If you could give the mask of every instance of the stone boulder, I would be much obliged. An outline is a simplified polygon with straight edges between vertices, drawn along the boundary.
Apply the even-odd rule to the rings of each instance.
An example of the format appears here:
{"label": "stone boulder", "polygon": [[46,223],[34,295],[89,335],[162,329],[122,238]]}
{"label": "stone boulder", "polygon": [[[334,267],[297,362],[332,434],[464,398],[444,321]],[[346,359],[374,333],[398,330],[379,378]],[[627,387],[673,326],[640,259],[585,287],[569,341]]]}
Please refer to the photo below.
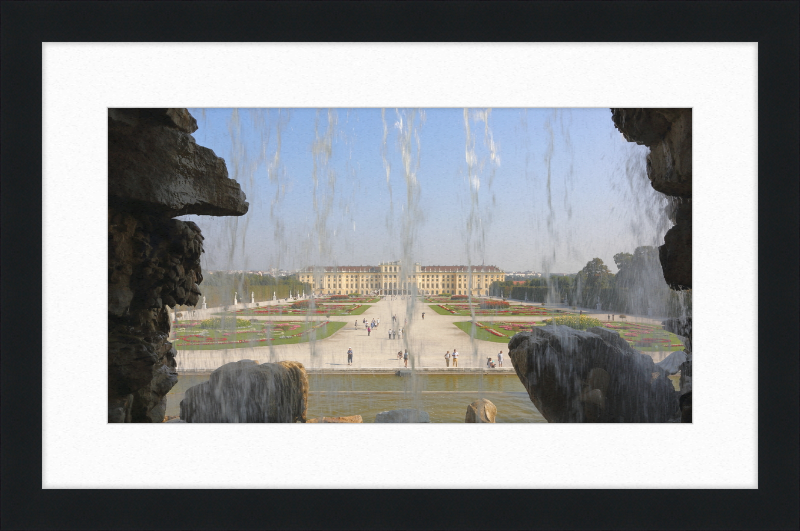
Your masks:
{"label": "stone boulder", "polygon": [[535,406],[548,422],[666,422],[677,414],[678,406],[674,388],[666,373],[655,366],[651,358],[635,350],[615,332],[601,327],[580,331],[564,326],[535,327],[531,332],[518,333],[509,341],[509,355],[517,374]]}
{"label": "stone boulder", "polygon": [[375,423],[429,423],[430,419],[428,413],[424,411],[413,409],[397,409],[378,413],[375,419]]}
{"label": "stone boulder", "polygon": [[479,399],[468,405],[465,419],[465,423],[495,423],[497,408],[492,402],[486,399]]}
{"label": "stone boulder", "polygon": [[189,423],[282,423],[306,422],[308,379],[304,366],[298,362],[284,361],[276,363],[259,364],[251,360],[242,360],[225,364],[214,371],[207,381],[189,388],[180,404],[180,418]]}
{"label": "stone boulder", "polygon": [[363,423],[362,415],[354,415],[352,416],[326,417],[321,417],[307,420],[306,423]]}
{"label": "stone boulder", "polygon": [[191,134],[198,128],[196,122],[186,109],[108,109],[109,161],[109,202],[116,208],[127,210],[138,208],[165,213],[170,217],[188,214],[222,216],[246,214],[248,207],[244,194],[236,181],[229,178],[225,162],[210,149],[197,145]]}

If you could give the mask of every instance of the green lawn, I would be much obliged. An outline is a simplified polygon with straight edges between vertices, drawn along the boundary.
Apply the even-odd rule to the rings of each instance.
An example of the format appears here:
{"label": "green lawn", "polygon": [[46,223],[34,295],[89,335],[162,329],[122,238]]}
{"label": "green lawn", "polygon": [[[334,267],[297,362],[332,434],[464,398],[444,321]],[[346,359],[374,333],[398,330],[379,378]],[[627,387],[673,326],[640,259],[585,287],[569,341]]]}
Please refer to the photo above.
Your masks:
{"label": "green lawn", "polygon": [[[492,334],[483,328],[475,327],[475,339],[503,343],[507,344],[511,337],[500,337]],[[466,322],[458,322],[454,323],[456,326],[468,335],[471,335],[472,325],[472,321]]]}
{"label": "green lawn", "polygon": [[[311,322],[294,321],[286,322],[265,321],[254,326],[232,330],[206,330],[199,327],[179,323],[176,333],[177,339],[172,340],[174,347],[179,350],[215,350],[250,347],[260,347],[272,345],[294,344],[309,341],[310,337],[320,341],[330,336],[347,324],[343,322],[329,322],[311,330],[325,321]],[[268,335],[271,339],[265,340]]]}

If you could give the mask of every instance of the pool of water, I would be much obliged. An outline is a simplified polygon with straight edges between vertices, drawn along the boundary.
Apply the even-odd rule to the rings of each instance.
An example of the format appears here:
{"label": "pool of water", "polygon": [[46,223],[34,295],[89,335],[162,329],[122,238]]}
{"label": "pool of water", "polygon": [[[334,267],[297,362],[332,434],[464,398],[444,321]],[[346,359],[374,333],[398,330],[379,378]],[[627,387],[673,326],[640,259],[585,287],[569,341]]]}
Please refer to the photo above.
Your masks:
{"label": "pool of water", "polygon": [[[525,389],[515,374],[421,374],[413,373],[409,376],[396,376],[392,373],[364,374],[311,374],[309,376],[309,393],[307,417],[362,415],[364,423],[373,423],[377,413],[393,409],[415,408],[427,411],[433,423],[463,423],[468,405],[479,398],[485,398],[494,403],[497,408],[496,423],[517,423],[546,422],[531,402]],[[179,415],[179,405],[187,388],[209,379],[209,374],[179,375],[178,382],[167,396],[167,416]]]}

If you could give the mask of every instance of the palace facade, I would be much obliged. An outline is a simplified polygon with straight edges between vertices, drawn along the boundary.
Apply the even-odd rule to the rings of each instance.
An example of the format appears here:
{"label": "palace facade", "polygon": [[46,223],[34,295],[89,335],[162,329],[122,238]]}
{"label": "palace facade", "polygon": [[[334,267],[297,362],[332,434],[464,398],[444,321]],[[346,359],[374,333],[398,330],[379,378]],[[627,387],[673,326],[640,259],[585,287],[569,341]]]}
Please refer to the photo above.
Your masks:
{"label": "palace facade", "polygon": [[308,267],[298,273],[299,281],[311,284],[316,295],[357,293],[382,295],[395,294],[411,294],[434,295],[444,293],[455,295],[463,295],[484,296],[489,294],[489,287],[492,282],[505,280],[505,273],[495,266],[421,266],[418,262],[406,268],[400,261],[382,263],[378,266],[354,266]]}

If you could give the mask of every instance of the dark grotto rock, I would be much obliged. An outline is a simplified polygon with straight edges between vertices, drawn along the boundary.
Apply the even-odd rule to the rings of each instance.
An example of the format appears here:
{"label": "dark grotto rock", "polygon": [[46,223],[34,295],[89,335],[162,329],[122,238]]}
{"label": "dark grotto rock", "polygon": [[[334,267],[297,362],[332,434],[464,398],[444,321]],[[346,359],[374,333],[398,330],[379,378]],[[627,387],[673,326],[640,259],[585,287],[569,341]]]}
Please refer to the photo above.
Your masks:
{"label": "dark grotto rock", "polygon": [[526,388],[533,403],[549,422],[665,422],[677,414],[678,406],[673,386],[665,373],[655,366],[651,358],[634,350],[616,332],[600,327],[580,331],[564,326],[536,327],[530,332],[516,334],[509,343],[509,355],[519,378]]}
{"label": "dark grotto rock", "polygon": [[675,225],[668,230],[664,237],[664,244],[659,247],[659,256],[665,280],[672,289],[679,290],[690,289],[692,285],[692,206],[690,200],[678,207],[675,217]]}
{"label": "dark grotto rock", "polygon": [[249,208],[244,194],[236,181],[229,178],[224,160],[216,156],[212,150],[198,145],[189,133],[197,129],[196,123],[186,109],[109,109],[109,200],[111,204],[126,210],[142,209],[152,212],[161,212],[170,217],[188,214],[221,216],[245,214]]}
{"label": "dark grotto rock", "polygon": [[653,108],[649,109],[628,109],[616,108],[611,110],[614,124],[627,140],[651,148],[647,158],[647,174],[654,189],[675,199],[671,201],[669,217],[676,224],[665,234],[665,243],[658,249],[665,280],[670,287],[677,290],[692,289],[692,215],[691,208],[692,186],[692,109]]}
{"label": "dark grotto rock", "polygon": [[228,178],[225,163],[210,150],[196,145],[190,134],[198,128],[196,122],[186,109],[109,109],[108,308],[108,422],[163,422],[167,394],[177,381],[175,350],[167,339],[170,327],[167,309],[178,305],[196,305],[201,294],[198,285],[202,280],[200,257],[203,252],[203,237],[196,223],[170,219],[180,214],[243,215],[248,207],[238,183]]}
{"label": "dark grotto rock", "polygon": [[188,388],[180,405],[180,418],[188,423],[290,423],[306,421],[308,390],[308,379],[304,366],[298,362],[284,361],[276,363],[259,364],[251,360],[242,360],[225,364],[214,371],[208,381]]}
{"label": "dark grotto rock", "polygon": [[690,198],[692,190],[692,109],[657,109],[612,109],[612,118],[617,128],[627,140],[651,148],[647,161],[647,174],[652,184],[653,188],[667,195]]}

